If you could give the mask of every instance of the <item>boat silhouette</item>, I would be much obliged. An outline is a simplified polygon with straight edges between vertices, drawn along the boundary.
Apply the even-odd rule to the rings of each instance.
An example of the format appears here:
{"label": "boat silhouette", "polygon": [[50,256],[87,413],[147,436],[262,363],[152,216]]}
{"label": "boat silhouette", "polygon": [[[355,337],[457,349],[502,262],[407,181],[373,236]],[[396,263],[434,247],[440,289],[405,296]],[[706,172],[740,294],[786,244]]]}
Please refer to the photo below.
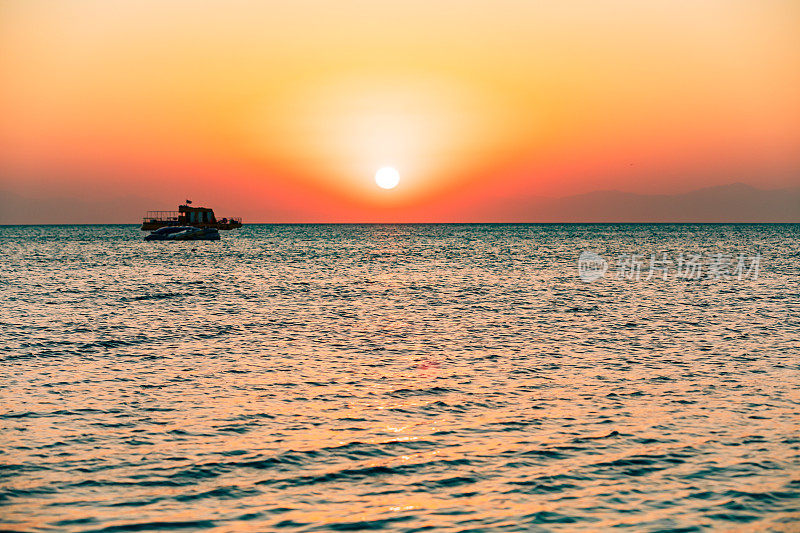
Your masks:
{"label": "boat silhouette", "polygon": [[229,230],[242,227],[242,219],[238,217],[230,217],[217,219],[212,208],[190,206],[191,202],[187,199],[187,203],[179,206],[177,211],[148,211],[144,219],[140,230],[149,231],[167,227],[188,226],[199,228],[212,228],[218,230]]}

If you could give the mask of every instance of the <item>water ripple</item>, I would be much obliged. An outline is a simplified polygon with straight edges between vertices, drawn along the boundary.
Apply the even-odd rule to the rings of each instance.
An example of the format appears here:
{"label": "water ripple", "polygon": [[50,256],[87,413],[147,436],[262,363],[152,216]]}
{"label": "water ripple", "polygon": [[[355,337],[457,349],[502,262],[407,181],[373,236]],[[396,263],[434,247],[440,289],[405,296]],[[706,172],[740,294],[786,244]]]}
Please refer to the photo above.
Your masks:
{"label": "water ripple", "polygon": [[[371,225],[246,226],[216,242],[151,246],[132,226],[62,227],[0,227],[0,280],[6,305],[0,307],[1,397],[0,529],[22,531],[294,530],[299,531],[599,531],[794,530],[800,521],[800,436],[798,432],[800,311],[800,228],[796,225],[443,225]],[[631,281],[606,278],[588,285],[577,278],[576,259],[584,248],[606,254],[694,251],[763,254],[763,273],[758,280]]]}

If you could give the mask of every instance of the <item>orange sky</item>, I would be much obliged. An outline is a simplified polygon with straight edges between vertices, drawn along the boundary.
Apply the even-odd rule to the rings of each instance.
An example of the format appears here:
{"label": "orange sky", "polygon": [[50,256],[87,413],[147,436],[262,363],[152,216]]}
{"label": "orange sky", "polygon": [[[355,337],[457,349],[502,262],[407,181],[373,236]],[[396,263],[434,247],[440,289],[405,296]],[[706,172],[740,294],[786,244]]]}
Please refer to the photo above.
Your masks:
{"label": "orange sky", "polygon": [[[188,0],[74,1],[3,0],[0,13],[0,190],[36,197],[77,197],[96,201],[126,195],[144,196],[168,207],[188,196],[202,203],[252,213],[261,221],[467,220],[490,198],[565,195],[603,189],[669,193],[739,181],[766,188],[800,186],[800,4],[796,0],[508,1],[206,1]],[[373,173],[384,164],[398,168],[401,184],[390,192],[375,187]]]}

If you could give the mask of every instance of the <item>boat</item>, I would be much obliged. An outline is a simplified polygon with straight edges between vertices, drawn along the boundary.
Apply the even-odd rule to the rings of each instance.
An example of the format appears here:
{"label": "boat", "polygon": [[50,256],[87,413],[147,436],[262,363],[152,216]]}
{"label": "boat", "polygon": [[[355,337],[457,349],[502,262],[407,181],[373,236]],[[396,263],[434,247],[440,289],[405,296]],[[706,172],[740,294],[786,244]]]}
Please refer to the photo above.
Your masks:
{"label": "boat", "polygon": [[153,231],[143,239],[146,241],[159,241],[168,240],[172,241],[191,240],[219,240],[220,236],[219,231],[215,228],[205,227],[207,228],[200,228],[192,226],[170,226],[157,229]]}
{"label": "boat", "polygon": [[186,200],[185,204],[179,206],[177,211],[149,211],[143,219],[141,231],[150,231],[168,227],[191,226],[197,228],[212,228],[218,230],[229,230],[242,227],[242,219],[238,217],[229,217],[217,219],[212,208],[202,207],[193,207],[190,200]]}

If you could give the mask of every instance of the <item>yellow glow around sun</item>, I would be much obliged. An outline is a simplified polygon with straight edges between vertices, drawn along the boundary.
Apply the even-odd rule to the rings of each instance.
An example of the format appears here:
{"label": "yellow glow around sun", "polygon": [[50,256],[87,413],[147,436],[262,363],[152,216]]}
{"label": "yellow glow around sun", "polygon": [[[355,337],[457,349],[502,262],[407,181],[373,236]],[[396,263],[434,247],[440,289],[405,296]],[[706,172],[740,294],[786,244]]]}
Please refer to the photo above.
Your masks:
{"label": "yellow glow around sun", "polygon": [[[362,177],[371,175],[389,160],[403,166],[403,183],[391,200],[400,202],[445,186],[485,155],[491,155],[500,143],[507,141],[509,114],[480,91],[473,90],[458,79],[421,74],[411,75],[377,73],[372,75],[342,75],[326,80],[307,80],[283,94],[277,94],[249,115],[249,135],[254,153],[268,160],[281,163],[287,168],[301,168],[326,185],[357,197],[378,199],[375,189]],[[382,194],[382,202],[389,198]]]}
{"label": "yellow glow around sun", "polygon": [[393,189],[399,184],[400,178],[399,173],[394,167],[382,167],[375,173],[375,181],[378,186],[384,189]]}

